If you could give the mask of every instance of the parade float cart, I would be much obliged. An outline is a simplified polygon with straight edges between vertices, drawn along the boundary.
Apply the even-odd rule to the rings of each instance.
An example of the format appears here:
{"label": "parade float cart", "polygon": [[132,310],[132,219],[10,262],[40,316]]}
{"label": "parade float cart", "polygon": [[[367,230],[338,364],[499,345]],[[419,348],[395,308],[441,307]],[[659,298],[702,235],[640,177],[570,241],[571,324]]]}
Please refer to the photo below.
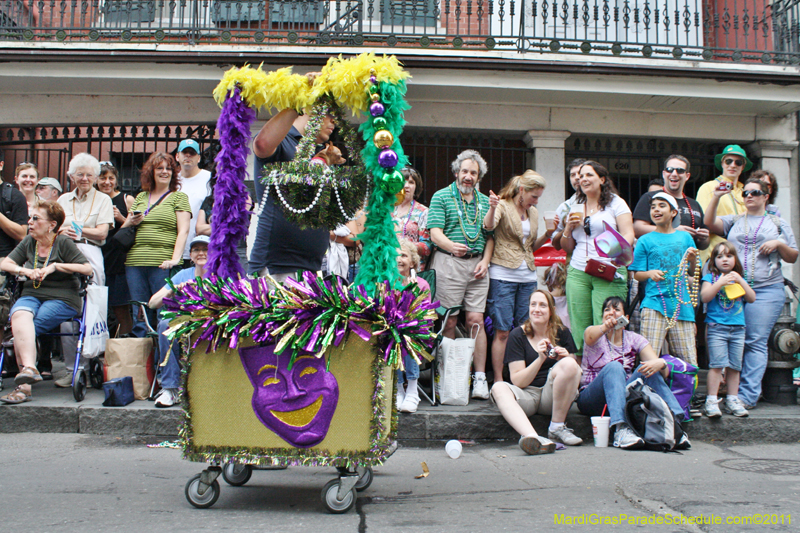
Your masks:
{"label": "parade float cart", "polygon": [[[174,289],[174,296],[164,302],[172,324],[167,336],[189,338],[181,398],[184,411],[181,439],[185,459],[209,463],[209,467],[189,480],[184,490],[188,501],[197,508],[211,507],[220,495],[219,476],[233,486],[246,484],[254,469],[317,466],[335,467],[340,474],[322,489],[322,502],[330,512],[344,513],[354,506],[357,490],[365,490],[372,482],[372,467],[380,464],[394,451],[397,419],[394,389],[394,371],[402,368],[404,354],[422,361],[434,339],[435,306],[414,284],[402,288],[396,262],[397,241],[390,214],[405,181],[398,170],[407,163],[398,139],[404,124],[406,74],[395,59],[365,54],[352,59],[332,58],[314,81],[284,69],[269,74],[247,67],[229,71],[214,93],[223,110],[219,122],[221,150],[217,158],[218,178],[213,214],[208,277]],[[271,278],[243,279],[236,255],[236,244],[247,235],[244,183],[251,125],[258,107],[312,111],[295,160],[265,167],[262,180],[288,218],[301,226],[332,228],[347,221],[367,202],[363,257],[356,283],[349,286],[341,277],[306,272],[281,284]],[[313,141],[325,115],[335,116],[351,165],[341,168],[309,163],[315,151]],[[360,149],[340,110],[369,113],[360,130],[366,144]]]}

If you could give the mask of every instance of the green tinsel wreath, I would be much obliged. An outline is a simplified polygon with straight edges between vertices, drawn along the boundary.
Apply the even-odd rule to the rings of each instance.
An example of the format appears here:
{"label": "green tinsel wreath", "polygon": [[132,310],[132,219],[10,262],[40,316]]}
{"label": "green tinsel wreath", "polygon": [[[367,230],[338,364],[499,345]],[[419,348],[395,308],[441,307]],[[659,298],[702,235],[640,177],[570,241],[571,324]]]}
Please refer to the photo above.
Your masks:
{"label": "green tinsel wreath", "polygon": [[[345,120],[341,108],[325,96],[314,105],[304,135],[299,144],[293,161],[265,165],[261,176],[267,192],[281,208],[286,219],[303,228],[317,228],[332,229],[351,220],[365,204],[369,193],[369,179],[365,171],[355,129]],[[348,153],[350,166],[337,166],[311,165],[310,161],[317,148],[315,142],[324,118],[328,114],[333,116]],[[305,210],[314,203],[313,208]]]}

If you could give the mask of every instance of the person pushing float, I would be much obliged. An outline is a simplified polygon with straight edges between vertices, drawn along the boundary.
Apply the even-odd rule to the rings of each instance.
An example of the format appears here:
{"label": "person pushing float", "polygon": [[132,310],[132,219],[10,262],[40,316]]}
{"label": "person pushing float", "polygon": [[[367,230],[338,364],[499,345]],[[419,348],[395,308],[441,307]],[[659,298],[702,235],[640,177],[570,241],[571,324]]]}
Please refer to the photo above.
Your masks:
{"label": "person pushing float", "polygon": [[[184,418],[180,434],[185,459],[211,464],[187,483],[184,493],[191,504],[202,509],[213,505],[220,494],[219,475],[232,485],[246,484],[254,468],[276,468],[299,465],[336,467],[341,475],[324,486],[321,499],[329,511],[342,514],[354,506],[357,490],[365,490],[372,480],[372,466],[381,464],[393,451],[397,423],[393,371],[402,368],[403,354],[430,359],[436,303],[425,300],[416,284],[402,288],[396,262],[397,241],[390,213],[405,180],[399,170],[408,162],[398,141],[404,125],[406,74],[395,58],[363,54],[351,59],[331,58],[313,83],[285,68],[269,73],[247,67],[229,70],[213,93],[222,110],[218,125],[220,144],[208,277],[186,285],[164,303],[172,321],[169,338],[190,338],[181,394]],[[340,277],[307,272],[280,285],[270,278],[244,279],[236,255],[236,244],[247,236],[245,177],[250,143],[250,127],[259,108],[311,110],[311,116],[294,161],[268,165],[264,171],[265,195],[274,193],[287,218],[301,226],[333,228],[348,221],[368,198],[364,250],[356,283],[350,286]],[[314,140],[326,114],[333,115],[342,131],[351,166],[330,166],[316,162]],[[343,108],[368,115],[360,130],[366,146],[358,150],[355,131],[342,117]]]}

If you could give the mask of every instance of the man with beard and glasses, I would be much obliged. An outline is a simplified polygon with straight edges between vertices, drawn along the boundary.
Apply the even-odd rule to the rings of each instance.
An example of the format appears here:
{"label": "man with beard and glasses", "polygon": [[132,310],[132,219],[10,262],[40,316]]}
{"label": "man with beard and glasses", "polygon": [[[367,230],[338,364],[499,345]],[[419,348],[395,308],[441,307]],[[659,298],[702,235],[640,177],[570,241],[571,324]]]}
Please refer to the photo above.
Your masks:
{"label": "man with beard and glasses", "polygon": [[[483,229],[483,220],[489,209],[489,198],[477,190],[480,181],[487,172],[487,163],[476,150],[464,150],[452,163],[451,167],[456,179],[452,184],[436,192],[432,198],[428,213],[428,228],[437,251],[429,267],[437,271],[437,297],[443,307],[450,308],[463,305],[467,331],[471,332],[475,324],[479,327],[474,352],[474,363],[473,398],[488,399],[489,393],[485,372],[487,340],[483,325],[489,283],[488,270],[494,247],[492,232]],[[444,336],[454,339],[458,313],[450,315],[445,326]]]}
{"label": "man with beard and glasses", "polygon": [[[699,250],[705,250],[709,243],[709,232],[703,221],[703,210],[699,203],[685,194],[684,187],[690,177],[690,163],[686,157],[679,155],[671,155],[666,159],[662,173],[664,182],[663,191],[673,197],[678,205],[678,215],[674,220],[673,227],[680,231],[684,231],[690,234]],[[663,190],[652,192],[647,192],[640,198],[633,213],[635,235],[637,239],[657,229],[652,221],[650,215],[650,203],[655,194]]]}

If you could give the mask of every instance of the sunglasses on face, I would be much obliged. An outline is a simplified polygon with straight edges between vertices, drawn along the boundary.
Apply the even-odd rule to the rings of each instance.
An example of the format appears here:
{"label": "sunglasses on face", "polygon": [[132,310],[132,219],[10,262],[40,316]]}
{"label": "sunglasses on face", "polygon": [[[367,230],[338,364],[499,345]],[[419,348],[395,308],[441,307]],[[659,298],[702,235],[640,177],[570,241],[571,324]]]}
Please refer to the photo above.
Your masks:
{"label": "sunglasses on face", "polygon": [[672,174],[674,172],[678,174],[678,175],[682,175],[686,173],[686,169],[685,168],[673,167],[667,167],[663,170],[668,174]]}
{"label": "sunglasses on face", "polygon": [[584,220],[584,224],[583,227],[584,231],[587,236],[591,236],[591,224],[590,217],[586,216]]}
{"label": "sunglasses on face", "polygon": [[46,221],[48,220],[44,218],[37,215],[33,215],[29,218],[33,221],[36,222],[40,220]]}
{"label": "sunglasses on face", "polygon": [[740,159],[735,159],[729,158],[724,160],[724,164],[727,165],[732,165],[732,164],[738,167],[742,167],[744,164],[744,160]]}
{"label": "sunglasses on face", "polygon": [[742,192],[742,196],[743,198],[747,198],[750,196],[758,197],[763,196],[766,194],[761,190],[756,190],[746,190]]}

